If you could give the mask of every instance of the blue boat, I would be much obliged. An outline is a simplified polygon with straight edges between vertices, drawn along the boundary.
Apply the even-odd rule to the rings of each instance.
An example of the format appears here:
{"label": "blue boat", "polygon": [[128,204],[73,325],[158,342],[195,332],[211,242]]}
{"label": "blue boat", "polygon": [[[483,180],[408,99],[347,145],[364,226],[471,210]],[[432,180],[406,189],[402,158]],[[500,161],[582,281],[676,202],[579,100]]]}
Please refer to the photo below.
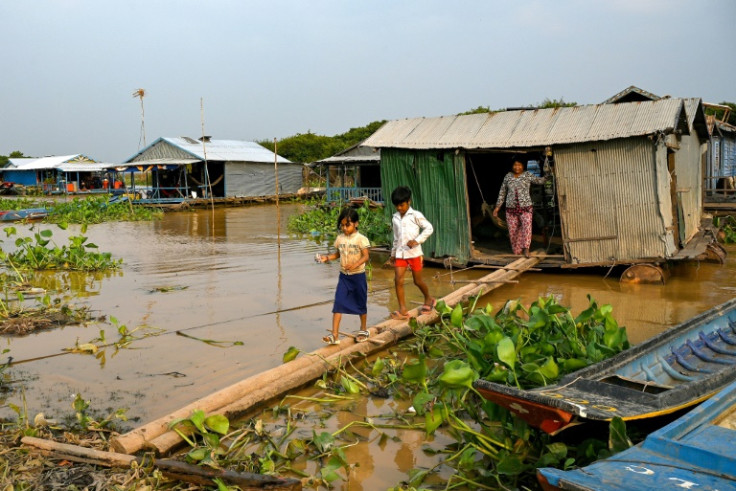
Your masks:
{"label": "blue boat", "polygon": [[544,489],[581,490],[680,489],[727,491],[736,489],[736,381],[712,398],[670,424],[651,434],[639,445],[580,469],[567,471],[551,468],[538,468],[537,475],[540,483]]}
{"label": "blue boat", "polygon": [[554,385],[525,390],[479,379],[473,385],[485,398],[504,407],[533,426],[551,434],[555,434],[572,425],[590,421],[608,421],[618,416],[625,420],[637,420],[666,415],[703,402],[736,379],[736,299],[732,299],[692,318],[610,358],[567,375]]}
{"label": "blue boat", "polygon": [[45,218],[48,214],[48,209],[44,208],[31,208],[33,209],[10,210],[4,211],[0,211],[0,222],[18,221],[25,220],[32,220]]}

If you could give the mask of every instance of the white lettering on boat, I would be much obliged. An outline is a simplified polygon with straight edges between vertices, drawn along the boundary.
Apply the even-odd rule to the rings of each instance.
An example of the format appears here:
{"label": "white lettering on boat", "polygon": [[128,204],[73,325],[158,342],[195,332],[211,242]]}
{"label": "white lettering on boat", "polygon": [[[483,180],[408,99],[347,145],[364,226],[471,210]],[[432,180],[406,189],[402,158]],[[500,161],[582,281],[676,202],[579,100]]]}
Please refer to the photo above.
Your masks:
{"label": "white lettering on boat", "polygon": [[652,475],[655,473],[652,470],[642,466],[626,466],[625,469],[631,472],[644,475]]}
{"label": "white lettering on boat", "polygon": [[680,487],[687,489],[692,489],[693,487],[697,487],[700,485],[699,484],[679,478],[675,477],[674,477],[667,478],[672,481],[676,481],[675,486]]}

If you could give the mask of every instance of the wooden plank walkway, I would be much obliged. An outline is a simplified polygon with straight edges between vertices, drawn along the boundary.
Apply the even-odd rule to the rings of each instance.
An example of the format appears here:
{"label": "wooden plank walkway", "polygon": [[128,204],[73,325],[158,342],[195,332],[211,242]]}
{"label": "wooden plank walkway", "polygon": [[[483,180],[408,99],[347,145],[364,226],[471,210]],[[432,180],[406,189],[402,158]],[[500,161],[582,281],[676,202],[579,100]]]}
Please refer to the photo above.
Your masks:
{"label": "wooden plank walkway", "polygon": [[[165,416],[150,422],[125,434],[113,437],[111,443],[116,452],[132,454],[145,448],[154,450],[158,455],[166,455],[182,443],[181,437],[175,432],[169,430],[169,423],[175,419],[189,417],[194,410],[201,410],[208,414],[222,414],[229,418],[240,417],[272,400],[313,381],[326,372],[342,366],[353,357],[373,354],[393,345],[401,339],[413,334],[408,320],[387,320],[369,328],[372,342],[355,343],[345,338],[340,345],[323,347],[311,353],[301,355],[294,360],[250,377],[203,398]],[[481,293],[486,294],[494,289],[514,281],[526,271],[535,267],[542,259],[533,255],[529,258],[521,258],[485,276],[454,291],[440,299],[451,307]],[[439,315],[435,310],[425,315],[414,309],[409,312],[419,323],[430,324],[438,321]]]}

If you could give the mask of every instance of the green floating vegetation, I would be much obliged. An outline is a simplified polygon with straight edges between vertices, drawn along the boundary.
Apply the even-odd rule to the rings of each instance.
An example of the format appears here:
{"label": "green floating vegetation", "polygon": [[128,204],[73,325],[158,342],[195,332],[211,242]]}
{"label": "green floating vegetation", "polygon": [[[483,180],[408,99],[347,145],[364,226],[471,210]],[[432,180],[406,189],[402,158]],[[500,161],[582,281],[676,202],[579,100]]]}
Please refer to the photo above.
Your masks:
{"label": "green floating vegetation", "polygon": [[47,204],[42,202],[25,198],[15,198],[11,199],[5,198],[0,197],[0,210],[11,210],[15,211],[25,209],[35,208],[39,208],[43,207]]}
{"label": "green floating vegetation", "polygon": [[493,317],[490,304],[483,309],[466,315],[461,305],[451,309],[441,302],[436,306],[441,315],[441,326],[429,326],[417,330],[417,336],[423,343],[439,338],[463,358],[480,378],[500,383],[513,384],[520,388],[533,388],[553,383],[566,374],[605,359],[629,347],[625,328],[619,327],[612,315],[612,307],[608,305],[600,306],[589,296],[589,307],[574,318],[567,307],[559,305],[553,297],[541,298],[532,303],[527,310],[519,301],[511,300]]}
{"label": "green floating vegetation", "polygon": [[[327,203],[323,200],[312,202],[310,209],[303,214],[293,215],[289,218],[288,230],[294,233],[308,235],[320,241],[332,241],[338,235],[337,220],[341,210],[341,205]],[[390,225],[390,220],[386,218],[384,208],[372,208],[366,203],[357,209],[359,217],[359,231],[369,239],[372,245],[389,245],[392,240],[392,233]]]}
{"label": "green floating vegetation", "polygon": [[[95,244],[87,242],[88,238],[84,235],[70,236],[68,245],[58,246],[51,239],[53,233],[49,228],[34,233],[32,237],[18,237],[15,241],[16,250],[12,252],[5,252],[0,250],[0,262],[16,270],[20,269],[29,270],[60,270],[101,271],[119,268],[123,259],[113,259],[111,253],[95,251],[99,247]],[[4,227],[7,238],[17,235],[17,229],[13,227]],[[86,233],[86,225],[82,225],[81,234]],[[59,224],[60,228],[65,229],[67,224]]]}
{"label": "green floating vegetation", "polygon": [[18,210],[34,208],[47,208],[48,214],[42,222],[49,223],[55,223],[94,224],[112,221],[147,221],[160,219],[163,215],[162,210],[139,206],[134,206],[128,201],[111,202],[108,195],[99,196],[75,197],[69,201],[41,201],[24,198],[16,198],[12,199],[0,198],[0,210]]}
{"label": "green floating vegetation", "polygon": [[[412,469],[395,490],[439,488],[504,489],[537,488],[535,469],[543,465],[566,469],[584,465],[631,445],[622,420],[611,422],[611,437],[566,443],[530,427],[506,410],[482,398],[471,385],[479,377],[527,388],[553,383],[565,374],[604,359],[628,347],[627,332],[614,321],[610,304],[601,306],[589,297],[589,307],[575,317],[552,297],[539,299],[526,308],[518,300],[509,301],[493,316],[491,306],[476,309],[477,298],[467,307],[437,304],[441,322],[426,327],[412,320],[415,336],[378,358],[323,375],[315,384],[315,396],[288,395],[272,412],[272,417],[229,424],[227,435],[214,436],[204,425],[186,424],[187,431],[176,425],[192,448],[187,454],[188,461],[237,470],[302,477],[306,488],[335,487],[339,481],[349,482],[354,467],[361,464],[346,457],[347,448],[357,445],[378,444],[382,449],[388,440],[398,440],[397,431],[419,431],[427,436],[422,451],[436,459],[435,466]],[[410,408],[397,412],[395,404],[375,406],[387,408],[385,414],[369,415],[330,432],[328,420],[360,398],[389,398]],[[284,357],[291,359],[300,353],[293,346]],[[318,409],[303,409],[304,404],[318,404]],[[433,439],[434,433],[442,433],[443,439]],[[203,414],[192,416],[202,422]]]}
{"label": "green floating vegetation", "polygon": [[140,206],[133,206],[129,201],[111,202],[109,196],[92,196],[83,198],[75,198],[67,202],[58,202],[53,205],[44,221],[48,223],[55,223],[94,224],[112,221],[145,221],[159,219],[163,216],[163,212],[159,210]]}

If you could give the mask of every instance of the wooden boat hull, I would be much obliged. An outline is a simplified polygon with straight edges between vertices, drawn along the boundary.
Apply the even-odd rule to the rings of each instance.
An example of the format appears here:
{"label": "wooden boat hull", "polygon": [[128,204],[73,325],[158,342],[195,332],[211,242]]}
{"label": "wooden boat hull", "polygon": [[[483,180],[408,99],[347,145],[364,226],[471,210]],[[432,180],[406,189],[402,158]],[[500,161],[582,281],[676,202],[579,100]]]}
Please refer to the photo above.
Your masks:
{"label": "wooden boat hull", "polygon": [[732,299],[662,333],[613,357],[565,376],[555,385],[529,390],[524,390],[482,380],[474,382],[475,388],[487,399],[508,409],[533,426],[553,434],[575,423],[585,421],[607,421],[617,416],[625,420],[644,419],[668,414],[702,402],[736,379],[736,299]]}
{"label": "wooden boat hull", "polygon": [[670,489],[678,488],[723,490],[736,488],[736,381],[712,398],[670,424],[648,436],[642,444],[578,470],[567,471],[551,468],[538,469],[538,477],[543,489],[591,490]]}

